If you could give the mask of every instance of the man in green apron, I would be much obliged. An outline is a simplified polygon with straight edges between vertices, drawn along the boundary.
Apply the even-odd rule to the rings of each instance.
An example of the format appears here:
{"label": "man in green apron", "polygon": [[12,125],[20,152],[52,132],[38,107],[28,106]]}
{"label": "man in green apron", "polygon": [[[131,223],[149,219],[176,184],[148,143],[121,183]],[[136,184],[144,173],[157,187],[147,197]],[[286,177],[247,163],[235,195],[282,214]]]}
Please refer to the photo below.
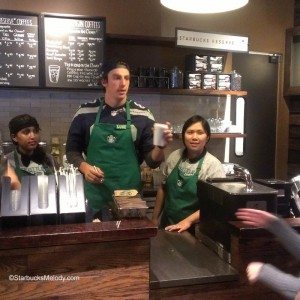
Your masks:
{"label": "man in green apron", "polygon": [[[197,181],[200,179],[204,180],[208,177],[225,177],[225,173],[220,161],[206,150],[206,145],[210,138],[210,128],[208,123],[202,116],[196,115],[188,119],[183,126],[182,133],[182,137],[184,148],[176,150],[170,154],[166,162],[165,168],[163,172],[164,178],[162,186],[158,189],[155,206],[152,219],[155,224],[168,231],[176,231],[181,232],[185,230],[190,230],[193,234],[193,225],[199,221],[200,216],[199,205],[199,201],[197,193]],[[161,219],[159,219],[161,213]]]}
{"label": "man in green apron", "polygon": [[[121,189],[141,189],[140,164],[145,160],[148,165],[153,168],[157,168],[164,158],[163,149],[153,145],[153,136],[152,131],[154,120],[152,113],[145,107],[127,98],[130,81],[130,70],[128,65],[120,60],[106,62],[102,68],[102,84],[105,89],[104,97],[82,105],[77,112],[72,122],[67,139],[66,152],[68,161],[78,167],[85,178],[85,194],[93,214],[99,211],[103,211],[109,206],[114,190]],[[164,135],[167,144],[172,141],[172,130],[166,129]]]}
{"label": "man in green apron", "polygon": [[36,119],[28,114],[23,114],[15,117],[10,120],[9,125],[10,135],[15,147],[14,151],[6,155],[10,167],[14,169],[18,177],[19,181],[21,181],[22,177],[26,175],[45,175],[54,174],[54,161],[51,155],[47,154],[42,147],[39,146],[40,136],[40,128]]}

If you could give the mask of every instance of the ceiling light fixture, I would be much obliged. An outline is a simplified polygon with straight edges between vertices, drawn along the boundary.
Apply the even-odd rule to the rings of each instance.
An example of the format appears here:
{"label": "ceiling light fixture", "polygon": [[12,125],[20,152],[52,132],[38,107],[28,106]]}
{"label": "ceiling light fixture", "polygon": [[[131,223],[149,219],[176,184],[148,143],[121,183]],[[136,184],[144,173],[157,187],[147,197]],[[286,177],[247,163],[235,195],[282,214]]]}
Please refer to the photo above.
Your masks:
{"label": "ceiling light fixture", "polygon": [[166,7],[173,10],[182,12],[191,13],[209,14],[210,13],[218,13],[235,10],[244,6],[250,1],[248,0],[160,0],[161,4]]}

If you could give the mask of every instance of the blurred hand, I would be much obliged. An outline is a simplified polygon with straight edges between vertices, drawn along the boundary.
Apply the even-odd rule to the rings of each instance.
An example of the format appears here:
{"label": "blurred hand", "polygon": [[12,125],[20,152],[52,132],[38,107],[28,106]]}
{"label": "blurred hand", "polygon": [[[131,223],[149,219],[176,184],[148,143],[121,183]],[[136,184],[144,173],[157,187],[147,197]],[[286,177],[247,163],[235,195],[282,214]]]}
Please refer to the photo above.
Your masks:
{"label": "blurred hand", "polygon": [[176,231],[179,233],[180,233],[190,228],[192,224],[192,223],[186,220],[183,220],[179,222],[180,223],[170,225],[166,227],[165,228],[166,231],[171,231],[169,232]]}
{"label": "blurred hand", "polygon": [[11,181],[11,189],[14,190],[21,189],[21,184],[18,178],[16,173],[15,172],[14,168],[13,168],[9,165],[8,165],[6,170],[4,174],[2,175],[9,177],[10,177]]}
{"label": "blurred hand", "polygon": [[256,282],[259,274],[263,265],[263,263],[259,262],[251,262],[247,267],[246,271],[249,282],[252,284]]}
{"label": "blurred hand", "polygon": [[85,179],[89,182],[97,184],[102,184],[104,181],[104,173],[99,167],[93,166],[85,162],[82,162],[79,167],[80,172],[84,174]]}
{"label": "blurred hand", "polygon": [[267,227],[269,223],[278,218],[272,214],[265,211],[253,209],[245,208],[240,208],[235,214],[237,218],[237,219],[241,220],[244,224],[251,225],[257,227]]}

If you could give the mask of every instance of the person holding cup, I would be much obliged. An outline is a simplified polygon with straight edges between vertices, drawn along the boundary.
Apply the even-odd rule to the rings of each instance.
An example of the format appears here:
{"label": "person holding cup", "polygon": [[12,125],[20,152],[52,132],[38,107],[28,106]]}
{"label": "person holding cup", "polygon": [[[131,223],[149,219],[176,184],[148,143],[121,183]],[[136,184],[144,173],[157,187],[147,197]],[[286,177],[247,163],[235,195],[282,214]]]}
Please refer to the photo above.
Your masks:
{"label": "person holding cup", "polygon": [[197,194],[197,181],[200,179],[204,180],[209,177],[225,177],[225,173],[222,165],[220,161],[206,150],[206,145],[210,138],[210,127],[208,122],[202,117],[198,115],[194,115],[185,122],[182,129],[182,139],[184,147],[171,153],[166,161],[163,173],[164,178],[161,185],[158,189],[156,199],[152,220],[155,224],[168,231],[174,231],[181,232],[187,230],[193,232],[193,225],[199,221],[200,215],[199,204]]}
{"label": "person holding cup", "polygon": [[172,141],[173,137],[169,122],[163,134],[165,142],[165,146],[154,146],[153,141],[153,132],[154,118],[149,109],[127,97],[130,81],[130,69],[127,63],[117,59],[104,62],[102,68],[101,83],[105,90],[104,96],[94,101],[81,105],[75,115],[69,130],[66,146],[66,153],[68,161],[78,168],[85,178],[85,194],[88,201],[88,213],[93,220],[96,216],[104,221],[108,216],[107,212],[114,190],[123,189],[141,189],[141,178],[140,165],[144,160],[150,168],[157,168],[164,159],[164,147]]}

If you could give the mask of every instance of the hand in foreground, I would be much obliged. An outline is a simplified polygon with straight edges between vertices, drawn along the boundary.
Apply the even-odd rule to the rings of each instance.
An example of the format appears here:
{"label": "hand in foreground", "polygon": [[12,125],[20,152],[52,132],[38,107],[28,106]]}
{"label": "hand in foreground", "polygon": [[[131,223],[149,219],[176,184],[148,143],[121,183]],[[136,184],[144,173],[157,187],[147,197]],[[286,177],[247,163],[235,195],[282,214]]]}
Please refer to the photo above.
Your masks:
{"label": "hand in foreground", "polygon": [[247,267],[246,271],[249,282],[252,284],[256,282],[259,274],[263,265],[263,263],[259,262],[251,262]]}
{"label": "hand in foreground", "polygon": [[93,166],[85,162],[82,162],[80,165],[79,169],[84,175],[85,179],[89,182],[97,184],[102,184],[104,181],[104,173],[99,167]]}
{"label": "hand in foreground", "polygon": [[237,218],[247,225],[251,225],[257,227],[267,227],[271,222],[277,218],[277,217],[265,211],[247,208],[239,208],[235,214]]}
{"label": "hand in foreground", "polygon": [[2,175],[9,177],[10,177],[11,181],[11,189],[13,190],[17,190],[21,189],[21,184],[16,174],[14,169],[9,165],[8,165],[6,170],[4,174]]}
{"label": "hand in foreground", "polygon": [[186,220],[183,220],[179,222],[180,223],[170,225],[166,227],[165,228],[166,231],[171,231],[169,232],[178,231],[176,232],[180,233],[190,228],[192,224],[192,223]]}

